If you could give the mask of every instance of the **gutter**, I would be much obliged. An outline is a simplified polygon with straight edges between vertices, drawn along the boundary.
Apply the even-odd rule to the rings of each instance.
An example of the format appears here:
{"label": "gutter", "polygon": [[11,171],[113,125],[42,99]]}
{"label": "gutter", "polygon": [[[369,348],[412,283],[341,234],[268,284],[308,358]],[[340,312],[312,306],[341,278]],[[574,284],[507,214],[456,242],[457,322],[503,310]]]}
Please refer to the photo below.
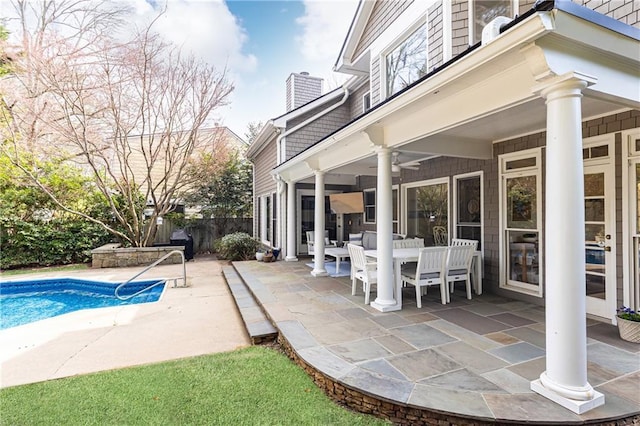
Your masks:
{"label": "gutter", "polygon": [[346,84],[342,86],[343,92],[343,96],[339,101],[328,108],[319,112],[290,129],[287,130],[279,135],[276,141],[277,157],[277,163],[278,165],[282,164],[283,151],[283,141],[285,137],[297,131],[306,126],[312,122],[322,117],[341,106],[346,102],[349,96],[349,90]]}

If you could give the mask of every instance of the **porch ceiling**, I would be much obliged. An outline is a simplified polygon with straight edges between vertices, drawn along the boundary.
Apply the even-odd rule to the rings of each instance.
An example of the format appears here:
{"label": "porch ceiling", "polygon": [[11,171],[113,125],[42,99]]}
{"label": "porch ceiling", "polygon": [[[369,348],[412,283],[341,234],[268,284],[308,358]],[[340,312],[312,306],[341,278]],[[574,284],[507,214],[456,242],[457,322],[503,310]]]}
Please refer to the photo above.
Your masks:
{"label": "porch ceiling", "polygon": [[[571,72],[577,72],[595,77],[598,82],[585,91],[582,106],[584,118],[614,113],[629,108],[640,108],[640,41],[557,11],[533,15],[501,36],[372,111],[360,119],[280,166],[274,171],[290,182],[312,178],[314,170],[322,170],[329,174],[354,175],[377,175],[374,146],[385,146],[398,153],[400,164],[423,160],[435,156],[444,156],[491,159],[493,142],[546,130],[546,105],[534,91],[541,81]],[[557,28],[558,23],[564,24],[562,30]]]}

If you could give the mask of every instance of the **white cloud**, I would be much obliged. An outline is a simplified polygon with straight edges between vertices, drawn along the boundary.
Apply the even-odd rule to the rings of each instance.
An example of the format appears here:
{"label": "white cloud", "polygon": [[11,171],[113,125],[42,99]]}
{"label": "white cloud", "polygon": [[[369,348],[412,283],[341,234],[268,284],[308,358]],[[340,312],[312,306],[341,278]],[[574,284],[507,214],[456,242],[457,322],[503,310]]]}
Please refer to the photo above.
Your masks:
{"label": "white cloud", "polygon": [[349,26],[353,18],[357,4],[357,0],[303,0],[306,13],[295,21],[302,27],[302,34],[297,37],[301,53],[310,61],[329,62],[333,65],[337,57],[343,42],[346,37]]}
{"label": "white cloud", "polygon": [[[224,2],[220,0],[169,0],[166,11],[152,27],[167,40],[191,52],[197,56],[219,68],[227,66],[233,74],[254,71],[257,66],[257,58],[253,55],[243,53],[243,46],[247,39],[247,35],[237,19],[229,10]],[[160,2],[156,2],[153,7],[145,0],[134,0],[135,19],[141,25],[154,18],[164,5]]]}

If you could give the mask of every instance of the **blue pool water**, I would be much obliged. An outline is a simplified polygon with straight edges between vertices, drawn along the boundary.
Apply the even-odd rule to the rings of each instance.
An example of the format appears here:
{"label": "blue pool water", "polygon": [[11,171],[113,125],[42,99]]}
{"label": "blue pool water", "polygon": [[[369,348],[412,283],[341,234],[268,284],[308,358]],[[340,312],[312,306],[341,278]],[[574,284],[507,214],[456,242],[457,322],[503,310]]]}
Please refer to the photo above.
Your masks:
{"label": "blue pool water", "polygon": [[[128,300],[120,300],[114,296],[115,289],[120,283],[103,282],[70,278],[47,279],[0,282],[0,330],[52,317],[79,310],[154,302],[159,299],[165,287],[165,282]],[[118,291],[121,296],[131,295],[153,284],[163,280],[148,280],[132,281]]]}

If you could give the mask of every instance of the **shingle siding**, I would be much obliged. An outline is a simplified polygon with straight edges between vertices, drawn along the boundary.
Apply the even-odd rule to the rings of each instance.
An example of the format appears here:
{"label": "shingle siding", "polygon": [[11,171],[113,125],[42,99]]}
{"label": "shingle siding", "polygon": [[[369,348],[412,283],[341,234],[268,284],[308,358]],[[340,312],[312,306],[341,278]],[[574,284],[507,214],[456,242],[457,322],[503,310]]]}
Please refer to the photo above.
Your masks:
{"label": "shingle siding", "polygon": [[431,6],[428,11],[428,69],[431,71],[439,66],[443,64],[443,10],[442,1]]}
{"label": "shingle siding", "polygon": [[468,11],[468,4],[467,0],[452,0],[452,55],[455,57],[468,49],[469,45]]}
{"label": "shingle siding", "polygon": [[636,0],[613,0],[609,1],[597,0],[573,0],[573,2],[584,6],[622,22],[640,29],[640,1]]}
{"label": "shingle siding", "polygon": [[349,121],[363,114],[363,96],[370,91],[370,86],[368,80],[360,87],[355,90],[350,94],[349,107]]}
{"label": "shingle siding", "polygon": [[[313,121],[299,130],[287,136],[286,137],[286,158],[288,159],[296,155],[310,146],[314,144],[327,135],[333,132],[348,122],[350,118],[350,109],[347,102],[327,114],[318,119]],[[296,125],[292,123],[288,128],[292,128]],[[299,119],[300,123],[305,119]]]}
{"label": "shingle siding", "polygon": [[375,2],[369,20],[366,25],[358,45],[355,50],[354,58],[358,57],[369,48],[371,44],[403,11],[413,3],[413,0],[380,0]]}
{"label": "shingle siding", "polygon": [[376,57],[377,58],[372,58],[371,65],[371,72],[370,76],[371,84],[371,105],[373,106],[381,102],[381,89],[380,62],[380,58]]}

